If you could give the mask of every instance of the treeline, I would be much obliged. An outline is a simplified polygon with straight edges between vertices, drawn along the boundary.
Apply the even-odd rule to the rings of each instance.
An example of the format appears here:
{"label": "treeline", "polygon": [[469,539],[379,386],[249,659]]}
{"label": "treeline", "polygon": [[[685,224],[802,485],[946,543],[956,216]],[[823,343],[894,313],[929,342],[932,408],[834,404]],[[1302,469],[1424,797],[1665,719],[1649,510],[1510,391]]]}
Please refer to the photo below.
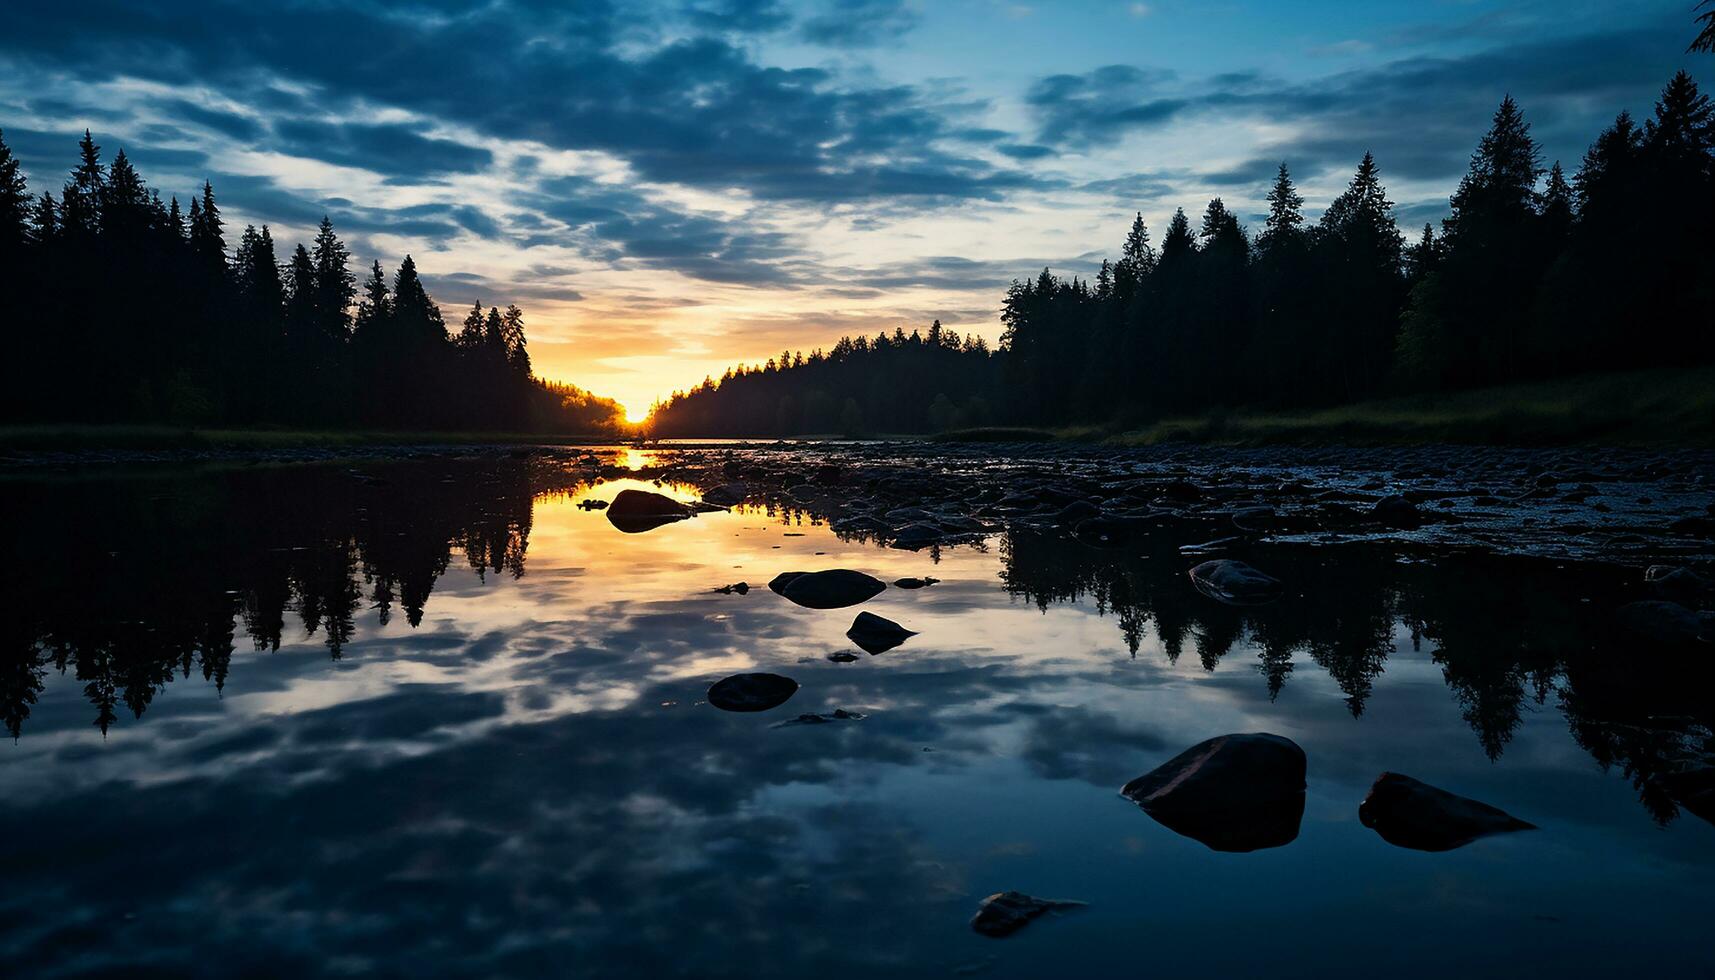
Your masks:
{"label": "treeline", "polygon": [[474,308],[454,337],[407,255],[390,279],[377,261],[359,289],[348,249],[325,216],[312,245],[298,244],[283,263],[268,227],[246,227],[229,253],[226,228],[212,185],[206,182],[185,208],[148,186],[122,150],[107,165],[87,130],[77,163],[56,199],[49,191],[35,197],[0,133],[0,330],[8,349],[0,385],[0,418],[9,421],[517,430],[592,432],[614,424],[620,406],[569,386],[545,384],[532,375],[521,309]]}
{"label": "treeline", "polygon": [[830,351],[787,352],[756,367],[742,365],[687,392],[675,392],[669,400],[655,407],[650,419],[651,434],[659,437],[901,433],[936,431],[989,424],[996,416],[999,376],[986,341],[973,334],[963,338],[936,320],[925,334],[919,331],[841,338]]}
{"label": "treeline", "polygon": [[1043,274],[1011,285],[1003,309],[1002,365],[1016,420],[1037,422],[1150,417],[1239,406],[1291,406],[1341,403],[1397,390],[1462,388],[1573,373],[1715,360],[1715,225],[1715,128],[1709,100],[1682,71],[1669,84],[1641,127],[1624,111],[1595,141],[1570,180],[1558,162],[1547,168],[1517,103],[1505,98],[1483,136],[1438,233],[1428,224],[1409,246],[1400,232],[1374,156],[1366,154],[1346,189],[1312,226],[1284,162],[1267,197],[1269,216],[1253,238],[1217,197],[1195,225],[1180,209],[1156,249],[1140,214],[1115,262],[1104,262],[1094,281]]}

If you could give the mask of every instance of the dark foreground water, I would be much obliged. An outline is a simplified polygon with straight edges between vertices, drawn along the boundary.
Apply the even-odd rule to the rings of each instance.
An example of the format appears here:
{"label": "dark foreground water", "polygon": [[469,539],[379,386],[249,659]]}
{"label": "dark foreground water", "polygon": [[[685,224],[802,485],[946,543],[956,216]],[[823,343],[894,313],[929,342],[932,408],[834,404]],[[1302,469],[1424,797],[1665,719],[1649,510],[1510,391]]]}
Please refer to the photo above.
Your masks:
{"label": "dark foreground water", "polygon": [[[1278,603],[1237,610],[1194,592],[1173,536],[1101,551],[1049,530],[1001,531],[977,543],[911,553],[835,537],[815,514],[751,506],[628,535],[579,502],[636,485],[692,498],[691,489],[609,480],[502,458],[315,466],[16,477],[0,482],[7,535],[0,706],[13,737],[0,747],[0,975],[933,976],[1715,976],[1715,825],[1677,804],[1658,777],[1710,751],[1711,660],[1610,642],[1601,622],[1638,573],[1610,566],[1285,546],[1246,556],[1289,584]],[[1218,853],[1159,824],[1116,793],[1121,785],[1206,737],[1268,731],[1294,739],[1309,755],[1307,806],[1295,841],[1250,853]],[[1358,802],[1386,769],[1504,808],[1541,827],[1431,854],[1393,846],[1357,821]],[[843,636],[857,610],[799,609],[763,585],[780,571],[844,566],[893,579],[933,574],[933,588],[887,591],[860,607],[920,632],[882,655],[865,655]],[[1005,889],[1090,903],[997,941],[968,928],[981,897]],[[702,702],[711,681],[745,670],[774,670],[802,684],[787,705],[761,714],[725,713]],[[863,721],[775,728],[779,721],[839,707],[865,713]],[[742,579],[747,595],[709,591]]]}

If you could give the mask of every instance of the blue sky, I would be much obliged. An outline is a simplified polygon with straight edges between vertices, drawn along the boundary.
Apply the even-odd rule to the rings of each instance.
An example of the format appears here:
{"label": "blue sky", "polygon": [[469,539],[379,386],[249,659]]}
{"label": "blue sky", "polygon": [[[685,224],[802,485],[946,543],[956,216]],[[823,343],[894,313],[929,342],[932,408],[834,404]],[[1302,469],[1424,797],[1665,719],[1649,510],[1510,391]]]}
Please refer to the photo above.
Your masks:
{"label": "blue sky", "polygon": [[14,0],[0,17],[0,125],[38,190],[59,188],[85,126],[110,155],[123,146],[154,185],[182,197],[210,178],[233,226],[268,222],[283,241],[303,240],[326,212],[365,264],[414,254],[452,320],[473,300],[526,307],[538,371],[619,397],[635,410],[730,363],[935,318],[995,338],[1004,283],[1045,266],[1084,275],[1117,247],[1134,210],[1159,229],[1177,205],[1195,213],[1216,194],[1253,223],[1277,162],[1291,165],[1313,212],[1339,190],[1364,151],[1373,149],[1404,224],[1437,219],[1495,105],[1506,92],[1518,97],[1548,156],[1573,169],[1592,136],[1622,108],[1646,114],[1661,84],[1681,66],[1707,80],[1714,58],[1682,54],[1692,33],[1692,2],[1607,2],[999,2],[995,0],[587,0],[375,0],[366,4]]}

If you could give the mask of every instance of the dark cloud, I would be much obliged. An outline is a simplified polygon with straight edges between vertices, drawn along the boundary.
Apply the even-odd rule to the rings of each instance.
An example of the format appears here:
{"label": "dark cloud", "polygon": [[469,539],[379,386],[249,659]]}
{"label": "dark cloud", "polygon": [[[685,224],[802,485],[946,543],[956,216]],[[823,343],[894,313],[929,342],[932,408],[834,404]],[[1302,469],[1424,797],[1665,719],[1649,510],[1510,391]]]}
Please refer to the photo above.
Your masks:
{"label": "dark cloud", "polygon": [[183,99],[168,99],[155,104],[154,108],[168,116],[240,141],[249,142],[257,140],[265,131],[263,126],[251,117],[208,107]]}
{"label": "dark cloud", "polygon": [[410,126],[402,124],[333,123],[308,120],[283,120],[275,123],[273,146],[289,154],[405,177],[479,171],[493,163],[491,151],[444,139],[426,137]]}
{"label": "dark cloud", "polygon": [[827,9],[804,20],[800,27],[800,35],[810,42],[827,46],[848,48],[874,46],[899,37],[913,29],[918,23],[918,15],[905,0],[830,0]]}
{"label": "dark cloud", "polygon": [[1273,82],[1254,73],[1218,75],[1197,86],[1183,84],[1171,75],[1112,65],[1081,75],[1056,75],[1039,81],[1026,98],[1037,114],[1041,142],[1076,147],[1112,144],[1131,132],[1163,130],[1193,117],[1220,118],[1251,116],[1302,124],[1303,135],[1276,143],[1245,163],[1199,177],[1215,184],[1242,185],[1267,181],[1282,158],[1302,177],[1332,174],[1352,169],[1365,152],[1373,151],[1387,174],[1423,180],[1456,179],[1503,94],[1519,98],[1550,158],[1576,159],[1607,115],[1624,107],[1641,108],[1678,65],[1680,24],[1661,23],[1601,34],[1528,41],[1454,57],[1414,57],[1301,83]]}
{"label": "dark cloud", "polygon": [[705,30],[762,33],[780,29],[789,24],[792,19],[779,0],[692,0],[684,6],[684,15],[695,26]]}

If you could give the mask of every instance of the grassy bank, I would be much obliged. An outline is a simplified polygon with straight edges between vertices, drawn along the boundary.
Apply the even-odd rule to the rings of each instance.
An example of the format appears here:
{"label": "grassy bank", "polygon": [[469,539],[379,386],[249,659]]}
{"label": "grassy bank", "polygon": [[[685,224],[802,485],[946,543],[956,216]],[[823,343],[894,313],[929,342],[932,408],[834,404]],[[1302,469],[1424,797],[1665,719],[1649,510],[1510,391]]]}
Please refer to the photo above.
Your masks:
{"label": "grassy bank", "polygon": [[1715,445],[1715,367],[1574,377],[1539,383],[1371,401],[1320,410],[1292,412],[1234,412],[1204,417],[1161,420],[1141,427],[1099,426],[1054,430],[982,429],[946,433],[936,438],[949,441],[1069,440],[1136,446],[1183,442],[1237,445],[1320,444],[1378,445],[1438,442],[1527,445],[1603,444]]}
{"label": "grassy bank", "polygon": [[204,429],[161,426],[100,425],[28,425],[24,426],[0,426],[0,450],[29,451],[122,450],[244,450],[333,449],[397,445],[588,444],[619,442],[620,438],[611,433],[592,435],[572,434],[358,431],[239,429]]}

